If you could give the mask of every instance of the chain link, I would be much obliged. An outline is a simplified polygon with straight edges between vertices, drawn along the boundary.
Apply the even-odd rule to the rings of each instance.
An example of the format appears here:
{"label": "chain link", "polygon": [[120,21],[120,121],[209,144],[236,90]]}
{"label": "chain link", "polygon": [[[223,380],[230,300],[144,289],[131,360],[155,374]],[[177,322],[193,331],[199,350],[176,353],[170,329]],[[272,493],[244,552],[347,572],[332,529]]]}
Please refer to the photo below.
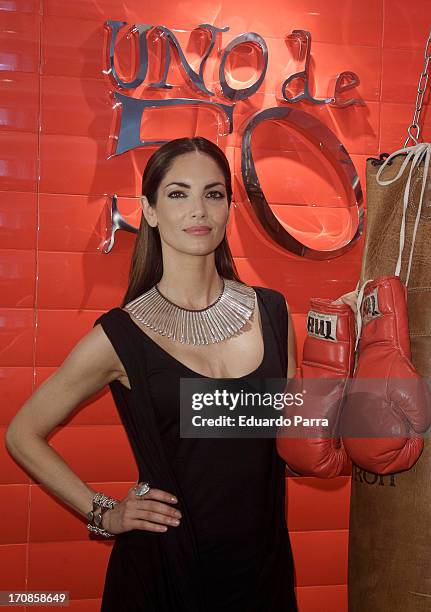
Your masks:
{"label": "chain link", "polygon": [[403,148],[407,148],[408,144],[411,139],[417,146],[419,140],[420,132],[420,114],[422,109],[423,99],[427,86],[429,74],[429,67],[431,56],[431,30],[426,43],[424,54],[424,68],[419,79],[414,115],[411,123],[407,130],[408,135]]}

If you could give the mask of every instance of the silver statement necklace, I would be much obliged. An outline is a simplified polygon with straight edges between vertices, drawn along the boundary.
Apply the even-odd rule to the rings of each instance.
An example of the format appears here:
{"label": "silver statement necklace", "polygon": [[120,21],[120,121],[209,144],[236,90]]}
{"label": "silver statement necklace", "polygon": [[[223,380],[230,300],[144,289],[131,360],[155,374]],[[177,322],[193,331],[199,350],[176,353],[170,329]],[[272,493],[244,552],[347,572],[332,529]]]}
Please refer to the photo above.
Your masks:
{"label": "silver statement necklace", "polygon": [[197,345],[216,343],[229,338],[241,329],[250,318],[255,308],[256,295],[253,288],[237,281],[223,278],[223,289],[217,300],[207,307],[199,310],[191,310],[183,308],[175,304],[162,295],[156,285],[140,296],[128,303],[124,308],[145,325],[162,335],[182,343]]}

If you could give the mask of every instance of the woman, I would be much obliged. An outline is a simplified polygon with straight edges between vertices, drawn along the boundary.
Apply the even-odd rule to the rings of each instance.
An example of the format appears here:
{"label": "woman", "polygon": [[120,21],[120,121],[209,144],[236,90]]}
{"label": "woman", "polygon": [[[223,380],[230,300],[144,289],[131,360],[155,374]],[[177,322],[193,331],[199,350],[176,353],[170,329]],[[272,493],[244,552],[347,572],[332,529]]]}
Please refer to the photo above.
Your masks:
{"label": "woman", "polygon": [[[285,465],[276,452],[273,438],[181,438],[179,428],[180,378],[247,380],[248,376],[284,378],[295,374],[294,337],[286,303],[279,292],[261,287],[248,287],[239,280],[225,235],[232,195],[229,165],[223,151],[205,138],[182,138],[167,143],[153,154],[143,174],[142,218],[132,260],[129,285],[122,305],[100,316],[93,329],[81,339],[58,370],[34,392],[10,424],[6,438],[9,450],[42,484],[89,520],[88,529],[104,536],[116,536],[107,569],[101,611],[185,612],[204,611],[267,612],[296,610],[292,555],[285,520]],[[115,500],[89,488],[46,442],[46,438],[77,406],[108,383],[132,447],[139,471],[139,486],[131,488],[123,500]]]}

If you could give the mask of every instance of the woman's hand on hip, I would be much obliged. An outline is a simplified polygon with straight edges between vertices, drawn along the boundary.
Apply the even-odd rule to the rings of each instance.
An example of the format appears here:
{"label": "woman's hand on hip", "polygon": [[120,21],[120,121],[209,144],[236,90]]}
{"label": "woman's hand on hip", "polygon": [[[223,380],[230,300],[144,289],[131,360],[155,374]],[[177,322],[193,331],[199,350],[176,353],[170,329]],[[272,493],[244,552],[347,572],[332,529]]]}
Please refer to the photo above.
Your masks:
{"label": "woman's hand on hip", "polygon": [[175,503],[173,500],[174,495],[160,489],[152,488],[142,496],[137,496],[135,487],[132,487],[125,498],[116,504],[114,508],[107,510],[103,516],[103,527],[109,532],[115,535],[127,531],[138,529],[156,532],[166,532],[169,526],[178,526],[182,515],[180,511],[169,504]]}

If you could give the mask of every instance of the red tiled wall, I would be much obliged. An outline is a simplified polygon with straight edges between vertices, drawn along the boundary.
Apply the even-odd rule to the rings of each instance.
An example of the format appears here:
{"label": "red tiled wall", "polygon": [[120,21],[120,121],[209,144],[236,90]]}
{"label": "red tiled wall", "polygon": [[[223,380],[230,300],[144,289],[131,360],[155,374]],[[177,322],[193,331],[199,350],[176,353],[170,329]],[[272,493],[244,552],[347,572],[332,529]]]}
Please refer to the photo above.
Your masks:
{"label": "red tiled wall", "polygon": [[[298,360],[301,354],[309,296],[336,297],[354,288],[359,275],[362,241],[339,259],[317,262],[288,255],[261,237],[248,216],[238,173],[241,125],[254,111],[279,104],[281,82],[294,71],[284,37],[295,28],[312,32],[312,91],[317,98],[331,95],[330,82],[342,70],[355,70],[362,82],[352,93],[366,103],[343,110],[301,103],[297,106],[316,115],[334,131],[350,153],[365,191],[365,161],[368,156],[403,147],[406,127],[411,119],[427,30],[431,22],[431,8],[428,0],[363,0],[359,2],[336,0],[271,0],[265,3],[235,0],[184,2],[125,0],[0,0],[0,262],[2,285],[0,308],[0,384],[2,433],[17,410],[36,387],[57,368],[75,343],[89,330],[98,314],[118,304],[125,287],[134,235],[118,232],[114,249],[108,256],[100,251],[106,229],[107,194],[118,193],[120,210],[136,224],[140,176],[151,151],[144,148],[107,160],[112,114],[108,83],[102,73],[105,19],[161,24],[186,31],[177,34],[185,49],[191,30],[204,22],[231,28],[222,38],[224,46],[240,32],[255,31],[265,38],[269,51],[269,71],[260,89],[247,103],[236,104],[234,133],[226,137],[217,136],[217,116],[203,109],[176,110],[152,118],[149,135],[164,138],[198,134],[214,139],[227,151],[235,177],[235,208],[229,231],[230,244],[242,278],[250,284],[259,284],[282,290],[289,302],[298,339]],[[0,590],[69,590],[72,598],[70,610],[97,611],[111,542],[90,542],[83,520],[57,501],[27,475],[0,444],[0,508]],[[349,476],[327,481],[305,478],[288,479],[288,518],[296,564],[300,612],[341,612],[346,609]],[[102,392],[53,434],[52,443],[84,481],[113,495],[123,496],[137,476],[131,451],[108,392]],[[331,208],[337,200],[337,188],[320,183],[318,158],[305,169],[289,157],[289,146],[281,153],[285,132],[272,124],[256,130],[253,143],[262,184],[278,215],[284,220],[324,192],[327,199],[318,205]],[[216,82],[215,63],[208,62],[209,84]],[[234,68],[245,81],[253,75],[240,64]],[[431,140],[426,107],[423,140]],[[113,454],[91,444],[103,438],[105,449],[116,448]]]}

